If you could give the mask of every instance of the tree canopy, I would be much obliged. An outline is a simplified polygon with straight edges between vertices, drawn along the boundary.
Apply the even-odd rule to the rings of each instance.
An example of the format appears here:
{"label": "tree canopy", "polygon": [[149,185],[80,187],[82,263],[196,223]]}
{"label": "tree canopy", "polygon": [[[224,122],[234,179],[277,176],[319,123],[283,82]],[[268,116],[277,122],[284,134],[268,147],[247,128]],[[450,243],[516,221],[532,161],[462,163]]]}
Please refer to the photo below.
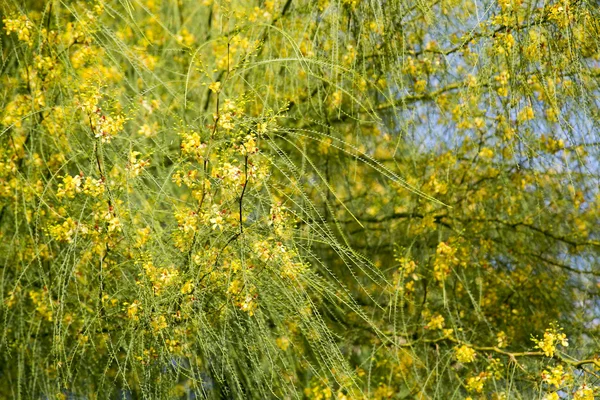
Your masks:
{"label": "tree canopy", "polygon": [[594,399],[600,379],[600,135],[600,6],[595,0],[172,0],[7,0],[1,4],[0,154],[0,397],[10,398],[353,399]]}

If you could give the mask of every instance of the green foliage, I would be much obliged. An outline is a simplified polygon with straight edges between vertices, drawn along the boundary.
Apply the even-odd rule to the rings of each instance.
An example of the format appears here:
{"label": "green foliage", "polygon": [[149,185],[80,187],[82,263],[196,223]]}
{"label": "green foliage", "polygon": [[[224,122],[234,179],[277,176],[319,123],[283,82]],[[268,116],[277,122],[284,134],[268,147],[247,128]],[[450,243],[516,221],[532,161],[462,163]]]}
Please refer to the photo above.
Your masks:
{"label": "green foliage", "polygon": [[600,373],[598,334],[600,221],[599,154],[600,14],[596,3],[582,0],[418,1],[193,0],[11,1],[2,3],[0,114],[0,359],[0,398],[277,398],[340,399],[529,398],[593,400]]}

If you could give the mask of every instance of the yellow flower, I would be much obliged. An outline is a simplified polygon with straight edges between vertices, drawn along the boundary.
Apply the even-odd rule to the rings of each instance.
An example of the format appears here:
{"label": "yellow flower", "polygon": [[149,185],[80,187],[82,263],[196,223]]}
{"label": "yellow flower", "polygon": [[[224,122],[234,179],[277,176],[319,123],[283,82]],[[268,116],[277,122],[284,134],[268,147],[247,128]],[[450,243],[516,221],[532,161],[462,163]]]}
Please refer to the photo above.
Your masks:
{"label": "yellow flower", "polygon": [[224,219],[219,215],[218,215],[213,218],[212,217],[209,221],[212,225],[212,229],[215,230],[219,229],[219,230],[223,229],[223,227]]}
{"label": "yellow flower", "polygon": [[564,374],[563,365],[558,365],[549,371],[545,370],[542,373],[542,378],[544,382],[558,387],[561,386],[565,378]]}
{"label": "yellow flower", "polygon": [[437,281],[442,281],[446,279],[449,275],[451,271],[453,266],[460,262],[456,256],[457,249],[450,246],[444,242],[440,242],[437,247],[436,252],[436,257],[434,263],[434,269],[433,273],[434,277]]}
{"label": "yellow flower", "polygon": [[142,153],[133,150],[130,154],[129,162],[127,165],[127,169],[132,177],[136,177],[140,175],[146,167],[150,166],[150,162],[148,159],[144,160],[138,160],[138,156]]}
{"label": "yellow flower", "polygon": [[83,186],[83,194],[89,195],[93,197],[97,197],[103,193],[104,193],[105,187],[104,181],[101,179],[96,179],[89,177],[87,177]]}
{"label": "yellow flower", "polygon": [[422,93],[425,91],[427,83],[425,80],[417,80],[414,85],[414,89],[415,93]]}
{"label": "yellow flower", "polygon": [[196,132],[192,132],[188,133],[184,132],[180,134],[182,137],[181,150],[183,154],[195,157],[198,159],[202,159],[205,155],[206,150],[206,144],[201,141],[200,135]]}
{"label": "yellow flower", "polygon": [[468,378],[466,383],[467,389],[470,392],[482,393],[484,385],[488,377],[486,373],[484,372],[483,372],[478,375],[473,377]]}
{"label": "yellow flower", "polygon": [[493,158],[494,154],[493,150],[487,147],[483,147],[479,153],[479,157],[483,159],[488,160]]}
{"label": "yellow flower", "polygon": [[120,232],[121,230],[121,223],[118,217],[114,215],[113,215],[109,212],[106,213],[105,219],[107,220],[108,224],[108,232]]}
{"label": "yellow flower", "polygon": [[37,312],[44,318],[48,321],[53,321],[53,314],[51,306],[52,299],[51,301],[48,291],[45,286],[42,290],[32,291],[29,292],[30,297],[34,305]]}
{"label": "yellow flower", "polygon": [[329,150],[332,144],[332,139],[330,138],[325,138],[319,142],[317,149],[322,154],[329,154]]}
{"label": "yellow flower", "polygon": [[455,354],[458,361],[462,363],[469,363],[474,361],[476,354],[475,350],[470,347],[466,345],[463,345],[459,347],[455,347]]}
{"label": "yellow flower", "polygon": [[150,227],[147,227],[143,228],[139,228],[136,230],[137,234],[136,242],[135,247],[138,247],[137,248],[141,247],[146,243],[149,238],[151,232],[151,228]]}
{"label": "yellow flower", "polygon": [[156,131],[158,130],[158,125],[156,122],[151,125],[147,124],[143,124],[138,131],[138,134],[142,135],[146,137],[151,137],[156,135]]}
{"label": "yellow flower", "polygon": [[497,93],[501,96],[506,97],[508,94],[508,85],[510,77],[510,74],[506,71],[502,71],[500,74],[495,77],[495,79],[498,84]]}
{"label": "yellow flower", "polygon": [[77,231],[78,224],[69,216],[62,224],[58,224],[50,227],[49,231],[51,235],[56,240],[62,242],[73,243],[73,237]]}
{"label": "yellow flower", "polygon": [[525,122],[534,119],[534,112],[531,106],[527,106],[520,111],[517,116],[517,120],[520,122]]}
{"label": "yellow flower", "polygon": [[276,344],[281,350],[286,351],[289,346],[290,342],[288,338],[286,337],[278,337],[276,340]]}
{"label": "yellow flower", "polygon": [[57,197],[61,197],[74,198],[75,194],[82,192],[82,179],[80,175],[72,176],[67,175],[62,178],[63,182],[58,185]]}
{"label": "yellow flower", "polygon": [[573,400],[594,400],[594,390],[590,387],[589,387],[585,384],[579,388],[575,393],[573,397]]}
{"label": "yellow flower", "polygon": [[442,329],[444,325],[444,321],[445,321],[444,317],[439,314],[435,314],[431,319],[427,325],[427,328],[430,329],[434,330],[438,329]]}
{"label": "yellow flower", "polygon": [[192,291],[194,287],[194,285],[191,280],[189,280],[182,286],[181,291],[181,293],[184,294],[190,294]]}
{"label": "yellow flower", "polygon": [[18,39],[27,43],[31,47],[33,43],[32,35],[33,25],[26,15],[22,15],[18,18],[11,19],[7,18],[3,18],[4,28],[8,36],[12,32],[18,33],[17,34]]}
{"label": "yellow flower", "polygon": [[8,291],[8,295],[4,300],[5,305],[9,308],[10,308],[16,303],[17,299],[17,295],[19,294],[21,287],[17,286],[15,290]]}
{"label": "yellow flower", "polygon": [[565,145],[563,140],[561,139],[557,140],[549,136],[543,135],[542,135],[540,139],[542,149],[549,152],[549,153],[554,154],[563,149],[564,149]]}
{"label": "yellow flower", "polygon": [[156,267],[151,261],[147,261],[143,266],[146,276],[150,280],[155,295],[160,295],[165,287],[173,284],[179,281],[179,271],[173,267],[169,268],[161,267]]}
{"label": "yellow flower", "polygon": [[342,93],[340,90],[336,90],[338,91],[333,92],[332,96],[331,103],[330,103],[333,108],[337,108],[337,107],[341,106],[343,98]]}
{"label": "yellow flower", "polygon": [[238,303],[238,307],[243,311],[247,312],[249,316],[253,316],[255,311],[257,307],[257,303],[255,300],[256,296],[249,294],[247,294],[243,299],[242,301]]}
{"label": "yellow flower", "polygon": [[182,45],[187,47],[191,47],[194,43],[195,39],[194,35],[189,32],[186,28],[183,28],[180,32],[176,37],[177,42]]}
{"label": "yellow flower", "polygon": [[556,349],[559,344],[564,347],[568,347],[568,340],[565,334],[564,335],[559,327],[552,326],[546,330],[544,334],[543,339],[531,338],[536,343],[536,347],[543,351],[547,357],[553,357],[555,353]]}
{"label": "yellow flower", "polygon": [[125,117],[122,115],[103,115],[97,108],[94,113],[90,115],[91,123],[94,129],[95,137],[100,138],[103,143],[109,143],[119,132],[123,130],[125,122]]}
{"label": "yellow flower", "polygon": [[152,328],[153,328],[155,332],[159,332],[164,329],[168,326],[166,319],[164,316],[160,315],[151,322]]}
{"label": "yellow flower", "polygon": [[220,91],[221,83],[222,82],[214,82],[209,85],[209,88],[212,92],[217,93]]}
{"label": "yellow flower", "polygon": [[135,321],[139,320],[138,311],[139,313],[140,307],[141,309],[140,304],[138,300],[135,300],[134,302],[130,304],[129,303],[125,303],[123,304],[128,307],[126,309],[127,311],[127,317]]}
{"label": "yellow flower", "polygon": [[506,347],[507,345],[507,341],[508,339],[506,334],[504,331],[500,331],[497,335],[497,347],[502,348]]}
{"label": "yellow flower", "polygon": [[555,391],[544,396],[543,400],[560,400],[560,398],[559,396]]}

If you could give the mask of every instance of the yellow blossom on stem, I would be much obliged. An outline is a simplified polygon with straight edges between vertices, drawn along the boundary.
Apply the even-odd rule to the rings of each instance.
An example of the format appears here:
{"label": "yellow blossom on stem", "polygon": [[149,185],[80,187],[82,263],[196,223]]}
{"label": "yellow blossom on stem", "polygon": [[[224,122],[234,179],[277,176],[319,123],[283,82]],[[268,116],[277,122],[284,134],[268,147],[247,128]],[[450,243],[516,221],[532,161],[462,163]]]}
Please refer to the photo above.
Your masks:
{"label": "yellow blossom on stem", "polygon": [[551,371],[545,370],[542,372],[542,378],[545,383],[559,387],[562,385],[566,377],[565,376],[563,366],[559,364],[549,370]]}
{"label": "yellow blossom on stem", "polygon": [[564,347],[568,347],[568,340],[566,336],[559,327],[553,325],[545,331],[542,339],[532,338],[532,340],[536,343],[536,347],[543,351],[547,357],[553,357],[555,353],[557,346],[560,345]]}
{"label": "yellow blossom on stem", "polygon": [[474,349],[466,345],[461,345],[463,346],[455,347],[455,355],[458,361],[462,363],[470,363],[474,361],[476,356],[476,353]]}
{"label": "yellow blossom on stem", "polygon": [[466,384],[467,389],[469,392],[482,393],[485,383],[488,378],[488,377],[487,373],[483,372],[478,375],[471,377],[468,378]]}
{"label": "yellow blossom on stem", "polygon": [[442,329],[444,326],[444,322],[445,320],[443,316],[439,314],[434,314],[428,324],[426,326],[427,329],[435,330],[438,329]]}
{"label": "yellow blossom on stem", "polygon": [[127,165],[127,169],[132,177],[136,177],[140,175],[144,170],[146,168],[150,165],[150,161],[148,159],[144,160],[138,160],[138,156],[142,153],[136,151],[132,151],[129,158],[129,162]]}
{"label": "yellow blossom on stem", "polygon": [[161,316],[156,317],[151,323],[153,329],[155,333],[157,333],[163,330],[168,327],[168,325],[166,319],[163,315],[159,315]]}
{"label": "yellow blossom on stem", "polygon": [[583,386],[579,387],[577,391],[575,392],[573,396],[573,400],[594,400],[595,396],[594,395],[594,389],[585,384]]}
{"label": "yellow blossom on stem", "polygon": [[17,34],[18,39],[28,44],[29,47],[33,46],[33,25],[26,15],[22,15],[14,18],[4,18],[3,21],[5,31],[8,36],[13,32]]}

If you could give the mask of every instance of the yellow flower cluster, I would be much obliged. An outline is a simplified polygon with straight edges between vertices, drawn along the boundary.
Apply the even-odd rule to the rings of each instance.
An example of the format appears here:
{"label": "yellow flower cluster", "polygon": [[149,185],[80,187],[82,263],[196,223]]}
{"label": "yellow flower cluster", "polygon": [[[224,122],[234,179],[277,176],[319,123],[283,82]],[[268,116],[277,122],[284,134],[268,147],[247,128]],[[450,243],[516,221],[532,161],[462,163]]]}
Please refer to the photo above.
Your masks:
{"label": "yellow flower cluster", "polygon": [[478,375],[471,377],[467,378],[466,385],[468,392],[482,393],[485,383],[488,378],[488,377],[487,373],[483,372]]}
{"label": "yellow flower cluster", "polygon": [[507,335],[504,331],[500,331],[496,336],[497,343],[497,347],[499,348],[503,348],[507,346],[508,344],[508,339]]}
{"label": "yellow flower cluster", "polygon": [[36,68],[38,73],[40,74],[48,80],[52,80],[58,78],[59,72],[59,68],[57,68],[57,64],[55,60],[51,57],[47,56],[36,55],[34,59],[34,65]]}
{"label": "yellow flower cluster", "polygon": [[553,357],[555,353],[556,349],[558,345],[562,345],[564,347],[568,347],[568,340],[565,334],[561,330],[561,329],[555,326],[551,326],[551,328],[547,328],[542,339],[532,338],[532,340],[536,343],[536,347],[543,351],[547,357]]}
{"label": "yellow flower cluster", "polygon": [[230,131],[235,128],[234,116],[241,114],[242,110],[238,108],[238,107],[234,101],[229,99],[226,99],[221,110],[219,115],[215,114],[213,119],[218,120],[218,125],[225,130]]}
{"label": "yellow flower cluster", "polygon": [[[415,273],[417,265],[414,260],[406,257],[401,257],[396,260],[400,262],[400,266],[394,274],[393,284],[391,288],[394,292],[398,286],[402,292],[407,296],[411,295],[414,291],[415,281],[420,280],[419,276]],[[409,282],[406,280],[410,278]]]}
{"label": "yellow flower cluster", "polygon": [[304,389],[304,393],[307,398],[314,400],[325,400],[333,398],[333,393],[331,389],[326,382],[318,382]]}
{"label": "yellow flower cluster", "polygon": [[444,242],[440,242],[437,247],[436,251],[436,255],[434,263],[433,274],[434,278],[438,281],[443,281],[449,276],[451,271],[453,267],[457,265],[459,262],[458,258],[456,257],[457,249],[448,245],[448,244]]}
{"label": "yellow flower cluster", "polygon": [[34,305],[37,312],[44,318],[48,321],[53,321],[53,315],[52,310],[50,305],[50,301],[47,288],[45,287],[40,290],[30,291],[29,295]]}
{"label": "yellow flower cluster", "polygon": [[226,223],[224,216],[226,215],[226,211],[225,210],[221,210],[218,205],[214,204],[213,203],[212,210],[212,218],[209,219],[209,221],[213,230],[222,230],[224,227],[225,221]]}
{"label": "yellow flower cluster", "polygon": [[17,35],[18,39],[26,43],[31,47],[33,44],[33,40],[32,36],[33,32],[33,25],[29,19],[24,14],[19,17],[13,18],[3,18],[4,29],[6,30],[6,34],[9,35],[14,31]]}
{"label": "yellow flower cluster", "polygon": [[285,234],[285,229],[288,223],[290,218],[286,211],[286,207],[279,203],[271,206],[268,220],[267,225],[273,227],[277,235],[282,236]]}
{"label": "yellow flower cluster", "polygon": [[199,222],[197,213],[193,211],[185,209],[182,209],[175,213],[175,217],[178,223],[179,230],[187,233],[196,231],[198,226],[198,222]]}
{"label": "yellow flower cluster", "polygon": [[254,311],[258,308],[258,304],[256,301],[258,295],[255,288],[251,286],[249,287],[243,282],[238,279],[234,279],[229,285],[227,292],[232,298],[237,307],[241,310],[248,313],[250,316],[254,315]]}
{"label": "yellow flower cluster", "polygon": [[138,158],[142,153],[135,151],[130,152],[129,162],[127,165],[127,169],[132,177],[136,177],[140,175],[144,170],[144,169],[150,165],[150,161],[148,159],[144,160],[138,160]]}
{"label": "yellow flower cluster", "polygon": [[15,289],[8,292],[8,296],[4,299],[4,304],[9,308],[13,307],[15,305],[17,301],[17,297],[21,290],[21,286],[17,286]]}
{"label": "yellow flower cluster", "polygon": [[162,267],[155,267],[151,260],[147,262],[143,264],[143,268],[146,276],[150,282],[152,286],[153,292],[156,295],[160,295],[165,288],[171,286],[179,281],[179,271],[173,267],[168,268]]}
{"label": "yellow flower cluster", "polygon": [[245,177],[244,173],[241,168],[228,162],[224,162],[219,167],[215,169],[214,175],[215,174],[217,178],[222,179],[222,182],[227,185],[233,185],[235,188],[244,183]]}
{"label": "yellow flower cluster", "polygon": [[108,211],[104,214],[104,218],[107,223],[107,231],[110,232],[119,232],[122,230],[121,223],[120,219],[115,214],[114,215],[110,209],[109,211]]}
{"label": "yellow flower cluster", "polygon": [[507,71],[503,71],[498,75],[493,78],[496,82],[498,86],[496,90],[499,95],[504,97],[508,96],[508,86],[510,77],[510,73]]}
{"label": "yellow flower cluster", "polygon": [[62,183],[58,185],[57,197],[62,198],[60,197],[74,198],[76,193],[80,193],[82,190],[82,177],[79,175],[73,176],[67,175],[62,178]]}
{"label": "yellow flower cluster", "polygon": [[567,377],[564,373],[563,365],[558,365],[550,369],[550,371],[546,370],[542,371],[542,379],[545,383],[559,387],[563,384]]}
{"label": "yellow flower cluster", "polygon": [[594,400],[595,396],[594,395],[594,389],[585,384],[579,388],[578,389],[574,394],[573,396],[573,400]]}
{"label": "yellow flower cluster", "polygon": [[566,28],[570,21],[572,17],[571,13],[569,13],[569,6],[566,4],[562,5],[559,1],[557,4],[550,5],[548,8],[548,19],[554,22],[561,28]]}
{"label": "yellow flower cluster", "polygon": [[439,314],[434,314],[431,318],[426,327],[428,329],[434,330],[443,329],[445,320],[443,316]]}
{"label": "yellow flower cluster", "polygon": [[82,227],[75,221],[69,216],[62,224],[58,224],[54,225],[49,228],[49,232],[54,239],[60,242],[73,243],[73,236],[77,233],[78,227]]}
{"label": "yellow flower cluster", "polygon": [[143,124],[138,131],[138,134],[149,138],[155,136],[158,129],[158,125],[155,121],[153,124]]}
{"label": "yellow flower cluster", "polygon": [[284,336],[276,338],[276,344],[281,350],[286,351],[288,348],[290,344],[290,342],[288,338]]}
{"label": "yellow flower cluster", "polygon": [[189,32],[187,28],[184,27],[176,36],[176,39],[179,44],[185,47],[190,47],[194,44],[195,40],[195,36]]}
{"label": "yellow flower cluster", "polygon": [[519,112],[517,116],[517,120],[521,123],[531,120],[535,117],[534,111],[533,110],[531,106],[526,106]]}
{"label": "yellow flower cluster", "polygon": [[127,313],[127,317],[132,320],[138,322],[139,318],[138,314],[141,308],[140,304],[138,300],[133,301],[135,302],[130,303],[126,302],[122,304],[126,307],[125,309]]}
{"label": "yellow flower cluster", "polygon": [[200,135],[196,132],[184,132],[179,134],[182,138],[181,147],[182,154],[185,156],[190,156],[198,160],[203,159],[206,154],[206,144],[201,141]]}
{"label": "yellow flower cluster", "polygon": [[86,177],[83,187],[83,193],[92,197],[97,197],[104,193],[105,189],[105,182],[101,179],[95,179],[90,177]]}
{"label": "yellow flower cluster", "polygon": [[294,251],[289,249],[281,242],[274,242],[270,240],[258,240],[253,244],[254,253],[260,261],[267,263],[272,263],[277,262],[280,266],[280,273],[281,277],[295,280],[307,270],[307,265],[297,260],[297,253]]}
{"label": "yellow flower cluster", "polygon": [[474,361],[476,356],[476,353],[474,349],[466,345],[462,345],[462,346],[455,347],[455,355],[458,361],[462,363],[470,363]]}
{"label": "yellow flower cluster", "polygon": [[151,232],[151,228],[147,226],[147,227],[142,228],[138,228],[136,231],[137,235],[136,234],[136,239],[135,248],[139,248],[145,245],[149,238]]}
{"label": "yellow flower cluster", "polygon": [[560,400],[560,397],[557,392],[551,392],[553,393],[546,394],[543,398],[543,400]]}
{"label": "yellow flower cluster", "polygon": [[238,302],[238,307],[243,311],[248,313],[248,315],[253,316],[256,309],[258,305],[259,304],[255,301],[257,296],[256,294],[247,294],[243,297],[243,301]]}
{"label": "yellow flower cluster", "polygon": [[184,283],[180,290],[181,293],[185,295],[187,294],[191,294],[193,290],[195,285],[194,284],[191,280],[188,280],[188,281]]}
{"label": "yellow flower cluster", "polygon": [[[375,390],[373,394],[373,400],[384,400],[392,398],[393,397],[395,393],[394,388],[387,385],[383,383],[381,383]],[[338,396],[339,400],[340,396]]]}
{"label": "yellow flower cluster", "polygon": [[243,140],[241,145],[239,146],[238,147],[240,154],[245,155],[254,154],[259,151],[257,145],[256,141],[256,137],[253,135],[246,135]]}
{"label": "yellow flower cluster", "polygon": [[95,137],[101,139],[103,143],[109,143],[117,134],[123,130],[125,119],[124,115],[104,115],[98,111],[90,115],[91,123],[94,129]]}
{"label": "yellow flower cluster", "polygon": [[542,149],[552,154],[554,154],[564,149],[565,145],[564,141],[561,139],[556,140],[550,136],[546,135],[542,135],[540,139]]}
{"label": "yellow flower cluster", "polygon": [[168,327],[168,325],[166,319],[163,315],[159,315],[159,316],[153,319],[151,323],[153,330],[157,333],[164,329]]}
{"label": "yellow flower cluster", "polygon": [[522,3],[522,0],[499,0],[498,3],[501,7],[503,12],[505,12],[520,7]]}
{"label": "yellow flower cluster", "polygon": [[59,184],[57,190],[57,198],[66,198],[73,199],[77,193],[83,193],[92,197],[97,197],[103,193],[105,189],[105,185],[103,179],[96,179],[89,177],[84,178],[82,174],[73,176],[68,175],[62,176],[62,183]]}
{"label": "yellow flower cluster", "polygon": [[515,45],[516,41],[514,37],[509,31],[505,33],[500,33],[496,34],[497,40],[495,47],[496,52],[500,55],[503,55],[509,53]]}
{"label": "yellow flower cluster", "polygon": [[179,250],[183,251],[189,247],[193,238],[199,227],[201,220],[197,212],[186,208],[175,211],[174,216],[178,224],[178,229],[173,232],[174,244]]}

